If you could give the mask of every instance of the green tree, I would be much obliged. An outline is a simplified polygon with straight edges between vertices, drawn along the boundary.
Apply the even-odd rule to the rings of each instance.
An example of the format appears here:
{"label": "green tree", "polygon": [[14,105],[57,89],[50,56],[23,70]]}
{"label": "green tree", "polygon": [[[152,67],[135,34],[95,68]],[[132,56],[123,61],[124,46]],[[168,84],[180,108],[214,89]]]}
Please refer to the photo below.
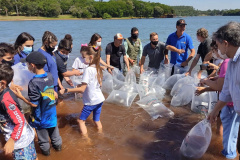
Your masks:
{"label": "green tree", "polygon": [[104,13],[102,18],[105,19],[112,18],[112,16],[107,13]]}
{"label": "green tree", "polygon": [[59,0],[60,6],[62,10],[62,14],[68,14],[71,12],[69,10],[70,8],[73,4],[73,0]]}
{"label": "green tree", "polygon": [[164,10],[159,6],[155,6],[154,8],[154,12],[153,16],[156,17],[160,17],[164,14]]}
{"label": "green tree", "polygon": [[8,13],[13,10],[13,4],[11,0],[1,0],[0,3],[0,8],[4,11],[6,16],[8,16]]}
{"label": "green tree", "polygon": [[62,11],[59,3],[57,0],[41,0],[39,4],[40,15],[42,16],[49,17],[58,17]]}

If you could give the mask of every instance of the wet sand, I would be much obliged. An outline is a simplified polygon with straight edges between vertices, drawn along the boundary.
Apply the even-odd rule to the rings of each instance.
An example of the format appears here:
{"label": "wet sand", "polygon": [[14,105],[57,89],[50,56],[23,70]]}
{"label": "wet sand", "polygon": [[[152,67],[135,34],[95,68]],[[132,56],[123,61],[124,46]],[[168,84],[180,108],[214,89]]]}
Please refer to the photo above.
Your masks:
{"label": "wet sand", "polygon": [[[135,103],[129,108],[112,104],[104,103],[101,115],[101,121],[103,125],[103,134],[98,134],[91,117],[86,122],[89,136],[92,140],[92,144],[88,144],[81,136],[77,121],[83,105],[81,101],[74,101],[72,95],[68,95],[68,98],[57,106],[58,120],[58,125],[63,141],[62,152],[57,152],[51,149],[51,155],[48,157],[43,156],[40,151],[37,143],[35,140],[35,144],[37,151],[39,160],[81,160],[133,160],[187,160],[187,158],[182,157],[179,152],[182,141],[190,129],[204,117],[191,111],[189,106],[179,107],[169,107],[170,97],[166,96],[163,103],[171,109],[175,114],[174,118],[159,118],[156,120],[152,121],[150,116],[141,108]],[[201,160],[226,160],[220,153],[222,149],[222,140],[221,136],[215,134],[216,130],[215,124],[213,127],[213,136],[209,148]],[[5,156],[2,150],[3,144],[0,143],[0,160],[8,160],[12,158],[9,156]],[[133,101],[135,102],[139,99],[138,97]],[[1,137],[1,141],[3,141],[3,137]]]}

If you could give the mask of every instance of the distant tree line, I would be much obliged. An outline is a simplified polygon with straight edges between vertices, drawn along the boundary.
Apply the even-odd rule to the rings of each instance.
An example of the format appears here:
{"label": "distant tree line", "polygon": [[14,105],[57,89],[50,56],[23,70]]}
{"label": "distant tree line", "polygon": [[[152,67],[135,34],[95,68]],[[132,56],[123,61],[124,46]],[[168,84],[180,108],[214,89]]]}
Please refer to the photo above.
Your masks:
{"label": "distant tree line", "polygon": [[230,10],[215,10],[217,9],[204,11],[194,9],[192,6],[171,6],[174,10],[176,16],[204,16],[202,15],[213,16],[219,15],[228,16],[240,16],[240,9]]}
{"label": "distant tree line", "polygon": [[232,10],[210,10],[204,11],[196,10],[191,6],[170,6],[159,3],[155,3],[147,2],[139,0],[111,0],[107,2],[103,2],[102,0],[97,1],[93,0],[0,0],[0,14],[8,16],[9,15],[39,16],[48,17],[57,17],[61,14],[70,14],[74,17],[81,18],[104,18],[135,17],[162,17],[167,15],[186,16],[195,16],[208,15],[215,16],[213,15],[234,16],[240,16],[240,9]]}
{"label": "distant tree line", "polygon": [[139,0],[111,0],[107,2],[90,0],[0,0],[0,13],[3,15],[10,15],[14,14],[18,15],[33,16],[56,17],[62,14],[70,14],[74,17],[83,18],[101,18],[122,17],[161,17],[161,16],[174,13],[174,10],[169,6],[163,4],[146,2]]}

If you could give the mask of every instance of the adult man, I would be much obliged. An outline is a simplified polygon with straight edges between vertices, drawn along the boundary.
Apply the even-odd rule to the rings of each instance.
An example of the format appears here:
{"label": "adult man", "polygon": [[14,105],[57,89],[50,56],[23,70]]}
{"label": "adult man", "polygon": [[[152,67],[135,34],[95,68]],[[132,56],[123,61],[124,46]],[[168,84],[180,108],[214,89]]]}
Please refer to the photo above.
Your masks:
{"label": "adult man", "polygon": [[[126,63],[128,71],[129,69],[129,64],[128,59],[126,55],[124,46],[122,46],[122,40],[124,39],[122,35],[123,34],[117,33],[114,37],[114,42],[109,43],[106,47],[106,59],[107,65],[111,65],[119,69],[120,70],[122,69],[120,59],[122,55],[123,55],[125,63]],[[109,73],[112,73],[112,69],[110,68],[108,68]]]}
{"label": "adult man", "polygon": [[[137,64],[138,66],[140,59],[141,59],[143,50],[142,49],[142,45],[141,41],[138,37],[139,33],[138,29],[135,27],[134,26],[131,30],[131,37],[130,37],[126,39],[125,38],[124,45],[126,53],[126,57],[127,56],[129,61],[129,65],[132,66],[135,64]],[[125,72],[127,71],[127,67],[125,64],[124,71]]]}
{"label": "adult man", "polygon": [[[211,49],[210,45],[212,41],[208,37],[208,32],[205,28],[201,28],[197,30],[197,39],[201,42],[198,48],[197,54],[194,59],[191,65],[189,71],[185,74],[187,75],[191,74],[192,70],[197,64],[201,56],[202,62],[203,62],[205,58],[205,57],[211,50]],[[213,70],[207,70],[208,74],[209,76]]]}
{"label": "adult man", "polygon": [[151,71],[156,71],[159,69],[161,61],[164,59],[164,54],[168,54],[167,53],[167,52],[165,53],[165,49],[177,52],[179,54],[186,51],[181,50],[169,45],[166,46],[165,43],[161,42],[160,43],[158,39],[158,35],[156,32],[152,32],[150,35],[150,43],[149,43],[144,47],[143,52],[143,53],[140,64],[140,73],[143,73],[144,71],[143,66],[145,62],[145,59],[148,54],[149,58],[149,62],[148,69],[153,70]]}
{"label": "adult man", "polygon": [[[213,39],[217,41],[216,42],[221,53],[223,58],[225,59],[230,58],[228,65],[227,71],[225,77],[224,84],[221,92],[219,96],[219,100],[215,106],[213,110],[208,117],[211,123],[214,122],[219,112],[227,103],[232,101],[234,105],[234,109],[237,114],[235,115],[235,119],[239,122],[240,116],[239,117],[240,111],[240,102],[239,98],[240,92],[240,78],[239,74],[240,70],[240,57],[239,59],[240,53],[240,23],[235,22],[231,22],[221,27],[213,34]],[[235,132],[231,139],[236,142],[237,140],[237,132]],[[240,126],[237,122],[235,127]],[[238,151],[240,151],[239,146],[238,145]],[[236,152],[235,155],[237,155]]]}
{"label": "adult man", "polygon": [[[179,19],[176,24],[176,27],[177,31],[169,35],[169,36],[166,43],[167,45],[171,45],[177,48],[177,49],[181,49],[185,50],[185,53],[181,54],[179,54],[176,52],[171,51],[171,59],[170,63],[174,64],[181,64],[182,68],[183,67],[187,66],[189,61],[193,58],[195,54],[195,50],[193,45],[192,40],[190,36],[184,32],[187,24],[186,24],[184,19]],[[165,62],[163,63],[168,64],[169,62],[168,56],[166,53],[165,56]],[[190,49],[191,53],[188,57],[188,49]],[[174,70],[173,68],[172,75]]]}

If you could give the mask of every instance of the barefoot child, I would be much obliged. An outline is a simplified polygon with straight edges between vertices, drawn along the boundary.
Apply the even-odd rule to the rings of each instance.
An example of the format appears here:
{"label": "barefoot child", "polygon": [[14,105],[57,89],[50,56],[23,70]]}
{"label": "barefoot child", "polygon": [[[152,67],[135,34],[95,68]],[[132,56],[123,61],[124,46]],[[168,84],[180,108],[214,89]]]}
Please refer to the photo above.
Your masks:
{"label": "barefoot child", "polygon": [[3,133],[5,137],[6,143],[4,147],[5,154],[13,154],[13,158],[18,160],[22,159],[33,160],[37,159],[36,150],[35,151],[34,140],[34,132],[25,119],[22,110],[14,93],[12,92],[8,86],[8,84],[12,81],[13,77],[13,71],[11,67],[9,65],[5,64],[0,64],[0,127],[1,133]]}
{"label": "barefoot child", "polygon": [[78,121],[82,135],[88,137],[87,133],[87,129],[85,123],[86,120],[93,111],[93,119],[100,133],[102,129],[102,125],[100,121],[100,115],[103,102],[105,99],[102,93],[100,88],[102,81],[102,75],[103,77],[102,71],[100,67],[100,56],[99,52],[94,51],[92,47],[89,47],[89,50],[86,55],[84,59],[86,64],[89,64],[89,67],[86,68],[83,74],[83,77],[81,86],[77,88],[62,89],[60,92],[62,94],[70,92],[79,93],[83,93],[83,100],[84,106],[81,113],[80,118]]}

